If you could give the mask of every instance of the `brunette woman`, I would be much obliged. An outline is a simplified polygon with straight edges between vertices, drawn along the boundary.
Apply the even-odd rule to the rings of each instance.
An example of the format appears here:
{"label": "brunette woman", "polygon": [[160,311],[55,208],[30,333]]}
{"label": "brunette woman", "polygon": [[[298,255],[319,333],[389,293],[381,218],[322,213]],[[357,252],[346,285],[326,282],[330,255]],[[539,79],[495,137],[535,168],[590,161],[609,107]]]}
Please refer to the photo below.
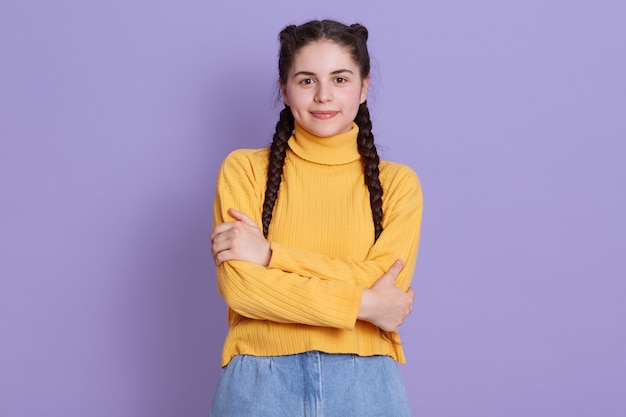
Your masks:
{"label": "brunette woman", "polygon": [[224,367],[212,408],[212,417],[239,416],[399,417],[411,414],[397,364],[406,362],[397,329],[411,311],[414,294],[410,286],[416,260],[422,213],[422,194],[418,178],[408,166],[379,160],[366,101],[370,77],[370,60],[367,46],[368,30],[363,26],[326,20],[288,26],[280,32],[279,81],[284,103],[270,148],[234,151],[225,159],[218,176],[214,213],[214,229],[211,235],[213,256],[217,267],[218,290],[228,305],[229,329],[223,351],[222,363]]}

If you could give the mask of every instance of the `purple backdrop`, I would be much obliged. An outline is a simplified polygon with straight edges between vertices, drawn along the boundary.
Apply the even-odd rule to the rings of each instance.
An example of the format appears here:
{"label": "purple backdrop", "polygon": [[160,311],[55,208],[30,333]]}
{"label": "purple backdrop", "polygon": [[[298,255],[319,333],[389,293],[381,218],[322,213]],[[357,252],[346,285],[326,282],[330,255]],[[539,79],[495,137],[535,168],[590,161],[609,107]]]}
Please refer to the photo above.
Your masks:
{"label": "purple backdrop", "polygon": [[626,161],[626,5],[619,1],[427,1],[365,6],[360,0],[324,1],[296,6],[293,1],[220,3],[196,0],[8,1],[0,3],[0,413],[1,417],[207,416],[219,369],[219,356],[225,332],[225,305],[217,295],[208,239],[215,175],[221,159],[233,148],[266,146],[278,114],[275,99],[277,32],[286,24],[327,17],[368,25],[374,64],[372,104],[376,135],[384,157],[411,165],[421,177],[426,196],[422,244],[415,277],[416,309],[402,329],[409,363],[402,368],[415,417],[626,416],[625,198]]}

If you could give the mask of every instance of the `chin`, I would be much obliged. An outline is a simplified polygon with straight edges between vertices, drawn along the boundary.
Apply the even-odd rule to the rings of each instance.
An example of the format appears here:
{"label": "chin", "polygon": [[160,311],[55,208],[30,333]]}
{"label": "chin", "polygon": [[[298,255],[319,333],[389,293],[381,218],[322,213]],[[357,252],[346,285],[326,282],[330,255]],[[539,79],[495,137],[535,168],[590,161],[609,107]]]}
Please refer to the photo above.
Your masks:
{"label": "chin", "polygon": [[324,138],[326,137],[330,137],[344,133],[348,132],[352,127],[352,123],[350,123],[346,126],[329,125],[325,126],[301,126],[305,129],[316,136]]}

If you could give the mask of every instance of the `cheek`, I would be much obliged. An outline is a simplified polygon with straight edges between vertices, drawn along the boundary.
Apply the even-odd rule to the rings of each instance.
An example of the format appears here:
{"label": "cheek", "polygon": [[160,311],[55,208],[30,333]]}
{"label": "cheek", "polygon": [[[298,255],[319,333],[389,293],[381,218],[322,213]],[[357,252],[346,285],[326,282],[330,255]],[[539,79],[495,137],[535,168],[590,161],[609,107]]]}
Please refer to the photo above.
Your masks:
{"label": "cheek", "polygon": [[304,102],[305,104],[306,99],[305,94],[301,91],[296,91],[289,89],[287,89],[285,98],[288,103],[289,106],[293,108],[302,106]]}
{"label": "cheek", "polygon": [[362,102],[363,102],[361,89],[355,89],[350,91],[343,95],[343,101],[346,106],[353,107],[357,107],[357,109]]}

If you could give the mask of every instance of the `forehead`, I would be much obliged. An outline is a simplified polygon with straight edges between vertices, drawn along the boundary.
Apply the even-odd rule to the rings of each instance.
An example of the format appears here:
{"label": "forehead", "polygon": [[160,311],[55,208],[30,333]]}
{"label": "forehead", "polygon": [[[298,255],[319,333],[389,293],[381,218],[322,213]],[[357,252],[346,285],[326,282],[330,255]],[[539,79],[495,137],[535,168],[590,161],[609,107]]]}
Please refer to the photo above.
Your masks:
{"label": "forehead", "polygon": [[330,73],[339,69],[348,69],[358,74],[357,66],[352,57],[346,48],[332,41],[326,40],[322,41],[315,41],[306,45],[299,50],[294,57],[292,67],[290,73],[294,73],[302,71],[312,72],[317,74]]}

